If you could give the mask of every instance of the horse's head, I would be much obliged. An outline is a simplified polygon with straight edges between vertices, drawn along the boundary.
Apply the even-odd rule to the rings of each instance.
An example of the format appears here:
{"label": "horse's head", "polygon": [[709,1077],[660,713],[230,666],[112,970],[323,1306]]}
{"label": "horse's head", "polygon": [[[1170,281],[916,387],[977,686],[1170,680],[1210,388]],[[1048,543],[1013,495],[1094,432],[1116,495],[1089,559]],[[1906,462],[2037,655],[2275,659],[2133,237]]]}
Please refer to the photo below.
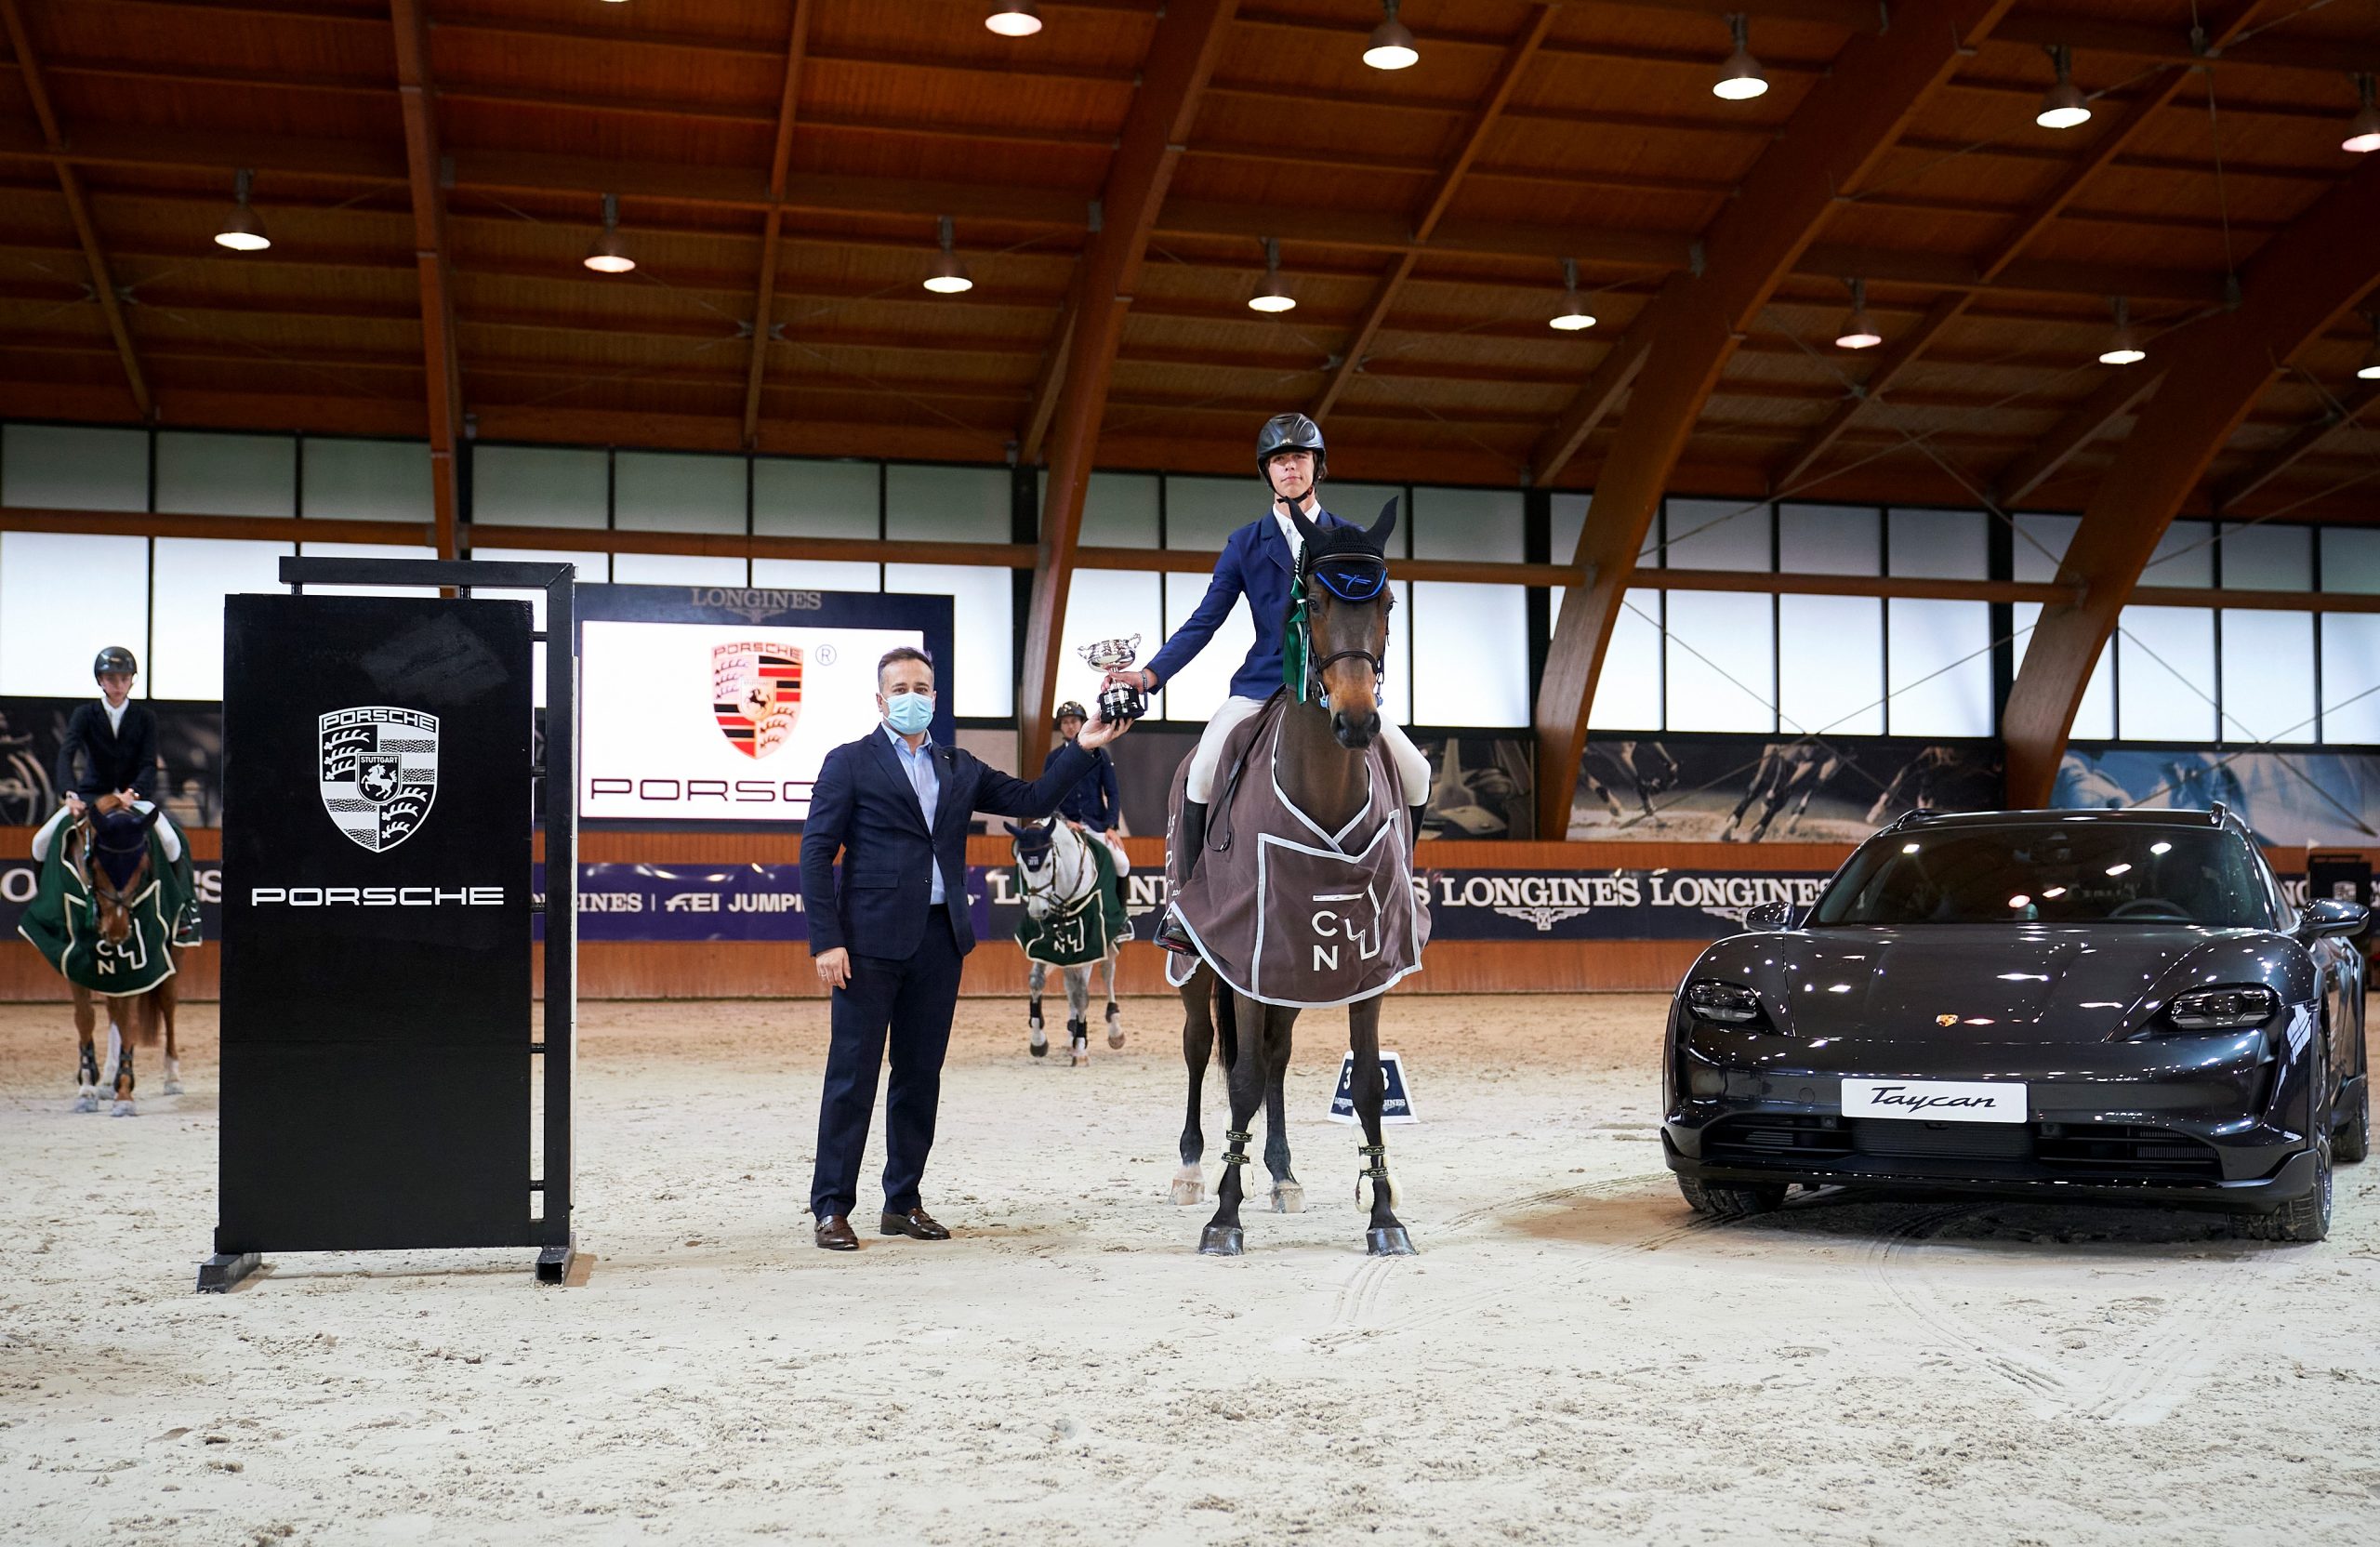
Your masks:
{"label": "horse's head", "polygon": [[1025,881],[1025,905],[1030,917],[1038,919],[1044,915],[1053,900],[1051,892],[1056,881],[1055,855],[1057,834],[1063,825],[1052,817],[1020,824],[1012,822],[1003,823],[1012,840],[1012,851]]}
{"label": "horse's head", "polygon": [[1335,738],[1349,750],[1368,747],[1382,727],[1379,703],[1394,597],[1387,581],[1385,545],[1396,523],[1396,498],[1390,498],[1370,529],[1343,525],[1319,527],[1292,507],[1291,516],[1303,540],[1298,573],[1305,604],[1309,683],[1317,682]]}
{"label": "horse's head", "polygon": [[130,933],[130,907],[149,861],[149,834],[159,813],[155,806],[141,813],[106,796],[77,823],[82,874],[97,904],[102,935],[112,945],[121,945]]}

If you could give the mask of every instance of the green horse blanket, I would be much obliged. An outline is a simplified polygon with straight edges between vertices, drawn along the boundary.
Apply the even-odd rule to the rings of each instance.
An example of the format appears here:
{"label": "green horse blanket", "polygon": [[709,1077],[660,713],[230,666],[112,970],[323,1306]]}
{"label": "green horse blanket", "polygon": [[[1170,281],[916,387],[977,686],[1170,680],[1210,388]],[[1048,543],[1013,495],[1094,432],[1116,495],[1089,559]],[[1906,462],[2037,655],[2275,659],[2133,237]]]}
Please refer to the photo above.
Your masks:
{"label": "green horse blanket", "polygon": [[[1069,832],[1067,837],[1095,868],[1095,881],[1071,899],[1054,903],[1037,919],[1029,910],[1017,925],[1015,938],[1030,960],[1062,968],[1078,967],[1098,962],[1131,933],[1114,858],[1105,842]],[[1014,869],[1019,892],[1033,897],[1034,879],[1021,864]],[[1066,868],[1052,855],[1051,865]]]}
{"label": "green horse blanket", "polygon": [[177,971],[168,945],[174,923],[191,895],[191,888],[178,879],[164,841],[153,826],[148,836],[148,861],[129,911],[130,931],[122,944],[112,945],[101,935],[99,903],[86,880],[64,858],[68,832],[62,825],[46,835],[49,840],[40,853],[36,892],[20,918],[20,932],[69,983],[104,996],[128,996],[147,992]]}

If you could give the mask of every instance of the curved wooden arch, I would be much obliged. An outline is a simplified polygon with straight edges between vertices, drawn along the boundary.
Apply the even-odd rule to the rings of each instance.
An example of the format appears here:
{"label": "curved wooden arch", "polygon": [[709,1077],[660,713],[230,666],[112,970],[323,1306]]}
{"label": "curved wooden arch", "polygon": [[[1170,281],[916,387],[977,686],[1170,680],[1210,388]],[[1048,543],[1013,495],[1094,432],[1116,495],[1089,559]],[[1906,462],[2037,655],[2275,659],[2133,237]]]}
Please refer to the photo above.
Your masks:
{"label": "curved wooden arch", "polygon": [[[1818,235],[1836,202],[1860,184],[1923,103],[1945,83],[2007,10],[2010,0],[1916,0],[1895,10],[1889,33],[1854,37],[1753,166],[1739,193],[1703,232],[1699,271],[1673,276],[1614,351],[1643,355],[1613,451],[1601,474],[1574,559],[1580,579],[1568,587],[1546,662],[1536,714],[1539,832],[1549,839],[1566,833],[1595,681],[1646,532],[1684,444],[1728,358],[1767,298]],[[1598,396],[1611,397],[1608,381],[1591,381],[1540,447],[1531,470],[1540,485],[1549,483],[1585,441]]]}
{"label": "curved wooden arch", "polygon": [[1022,688],[1017,700],[1020,771],[1029,776],[1038,771],[1054,706],[1059,652],[1082,513],[1115,360],[1150,236],[1236,6],[1236,0],[1175,0],[1160,20],[1103,191],[1099,221],[1078,266],[1069,316],[1060,324],[1064,362],[1055,394],[1055,425],[1036,566],[1026,621]]}
{"label": "curved wooden arch", "polygon": [[2242,274],[2241,306],[2180,334],[2162,383],[2092,494],[2061,567],[2059,580],[2081,588],[2081,602],[2046,606],[2027,647],[2003,715],[2008,803],[2019,807],[2046,806],[2081,698],[2142,572],[2185,499],[2284,364],[2380,282],[2380,165],[2367,165],[2343,180],[2256,254]]}

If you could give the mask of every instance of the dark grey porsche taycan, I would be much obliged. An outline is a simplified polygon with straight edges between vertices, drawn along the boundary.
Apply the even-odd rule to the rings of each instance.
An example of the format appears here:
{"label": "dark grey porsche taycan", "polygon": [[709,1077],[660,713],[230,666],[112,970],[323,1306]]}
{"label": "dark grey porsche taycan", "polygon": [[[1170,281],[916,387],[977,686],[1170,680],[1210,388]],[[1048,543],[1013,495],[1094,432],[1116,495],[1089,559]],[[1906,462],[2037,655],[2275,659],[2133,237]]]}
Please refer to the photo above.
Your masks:
{"label": "dark grey porsche taycan", "polygon": [[1664,1062],[1664,1152],[1689,1205],[1709,1215],[1738,1216],[1777,1208],[1792,1184],[1866,1184],[2215,1203],[2252,1210],[2270,1238],[2318,1241],[2330,1224],[2333,1162],[2362,1159],[2369,1141],[2363,960],[2347,938],[2365,925],[2365,909],[2342,901],[2294,906],[2243,825],[2215,812],[2028,812],[1909,816],[1862,843],[1800,918],[1773,904],[1698,959],[1673,999]]}

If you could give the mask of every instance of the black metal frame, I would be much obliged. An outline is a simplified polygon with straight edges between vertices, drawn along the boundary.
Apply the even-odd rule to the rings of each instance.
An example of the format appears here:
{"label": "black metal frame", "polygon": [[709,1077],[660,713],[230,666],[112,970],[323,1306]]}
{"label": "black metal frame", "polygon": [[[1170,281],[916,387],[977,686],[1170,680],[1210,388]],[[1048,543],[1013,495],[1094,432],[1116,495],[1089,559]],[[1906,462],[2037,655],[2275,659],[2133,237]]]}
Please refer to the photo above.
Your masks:
{"label": "black metal frame", "polygon": [[[528,1180],[541,1205],[524,1245],[539,1247],[536,1276],[540,1283],[562,1284],[575,1257],[575,1234],[571,1227],[574,1189],[573,1085],[575,1056],[576,832],[575,757],[578,643],[575,564],[556,562],[284,557],[278,577],[297,595],[308,586],[442,588],[468,597],[474,588],[544,590],[547,600],[546,628],[531,638],[547,645],[547,698],[543,761],[531,772],[542,783],[545,879],[544,998],[536,1036],[523,1051],[543,1060],[542,1177]],[[258,1253],[212,1257],[199,1268],[201,1291],[226,1290],[261,1264]]]}

